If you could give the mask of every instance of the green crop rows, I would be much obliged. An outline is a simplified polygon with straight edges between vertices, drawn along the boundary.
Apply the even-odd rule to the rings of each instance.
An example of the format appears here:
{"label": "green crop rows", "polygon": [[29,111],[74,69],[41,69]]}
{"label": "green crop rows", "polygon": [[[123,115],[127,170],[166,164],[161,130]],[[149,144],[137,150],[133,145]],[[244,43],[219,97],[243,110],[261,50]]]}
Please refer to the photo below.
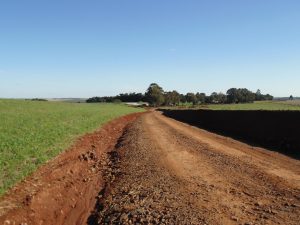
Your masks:
{"label": "green crop rows", "polygon": [[34,171],[40,165],[58,154],[71,145],[75,138],[87,132],[90,132],[98,128],[103,124],[114,118],[127,114],[135,112],[142,111],[142,109],[133,108],[120,104],[96,104],[52,102],[42,102],[19,100],[0,100],[0,196],[17,182]]}

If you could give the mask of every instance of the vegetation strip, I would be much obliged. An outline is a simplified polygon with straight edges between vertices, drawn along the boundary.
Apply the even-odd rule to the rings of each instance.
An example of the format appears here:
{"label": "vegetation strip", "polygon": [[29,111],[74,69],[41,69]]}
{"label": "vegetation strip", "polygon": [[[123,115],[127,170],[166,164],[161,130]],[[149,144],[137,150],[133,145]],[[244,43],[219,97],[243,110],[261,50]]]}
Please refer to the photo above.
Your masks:
{"label": "vegetation strip", "polygon": [[120,116],[131,113],[142,111],[142,109],[134,108],[119,104],[81,104],[57,102],[29,101],[19,100],[0,100],[0,196],[9,188],[35,170],[38,166],[57,155],[69,146],[75,138],[87,132],[93,131],[106,122]]}

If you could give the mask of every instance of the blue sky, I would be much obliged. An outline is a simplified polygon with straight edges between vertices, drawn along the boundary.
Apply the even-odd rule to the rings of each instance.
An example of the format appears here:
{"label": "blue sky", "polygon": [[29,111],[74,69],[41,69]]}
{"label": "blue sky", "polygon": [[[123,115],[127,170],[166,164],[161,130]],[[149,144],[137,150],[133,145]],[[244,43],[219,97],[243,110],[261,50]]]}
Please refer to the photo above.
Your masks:
{"label": "blue sky", "polygon": [[245,87],[254,91],[259,88],[264,93],[270,93],[276,96],[300,95],[300,1],[278,0],[152,0],[91,0],[87,1],[69,0],[18,0],[9,0],[0,2],[0,97],[86,97],[117,94],[121,92],[144,92],[150,83],[157,82],[166,90],[177,90],[184,93],[189,91],[210,93],[214,91],[225,91],[232,87]]}

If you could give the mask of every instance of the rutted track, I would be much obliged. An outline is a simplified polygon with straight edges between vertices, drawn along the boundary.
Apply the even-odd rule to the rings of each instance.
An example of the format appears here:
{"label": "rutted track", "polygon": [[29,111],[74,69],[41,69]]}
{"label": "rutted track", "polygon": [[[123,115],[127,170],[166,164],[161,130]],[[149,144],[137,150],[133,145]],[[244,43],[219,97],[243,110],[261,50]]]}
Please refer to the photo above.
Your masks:
{"label": "rutted track", "polygon": [[[0,222],[15,216],[19,219],[16,224],[23,222],[30,224],[88,224],[145,224],[276,224],[299,224],[300,218],[300,162],[277,153],[258,148],[254,148],[243,143],[198,129],[163,116],[158,112],[150,112],[140,116],[126,128],[123,136],[119,139],[126,124],[134,118],[123,121],[116,121],[109,126],[108,134],[116,128],[115,135],[109,140],[105,132],[101,135],[95,136],[84,147],[72,154],[66,155],[64,163],[71,167],[74,162],[78,162],[78,154],[80,165],[89,165],[78,169],[75,174],[87,171],[79,176],[68,174],[61,174],[54,183],[50,176],[46,181],[51,181],[50,186],[56,187],[56,182],[61,182],[57,193],[52,191],[44,185],[37,196],[24,203],[23,208],[13,209],[0,218]],[[72,187],[80,188],[85,191],[76,191],[77,200],[76,204],[72,203]],[[54,160],[60,171],[67,171],[59,166],[59,160]],[[54,199],[55,205],[49,204],[46,199]],[[43,199],[44,194],[50,194],[58,194]],[[68,210],[59,211],[66,205]],[[38,176],[45,175],[42,169]],[[29,181],[37,183],[32,177]],[[48,171],[47,177],[53,173]],[[15,190],[20,190],[19,185]],[[98,201],[94,200],[97,195]],[[65,161],[70,160],[70,164]]]}

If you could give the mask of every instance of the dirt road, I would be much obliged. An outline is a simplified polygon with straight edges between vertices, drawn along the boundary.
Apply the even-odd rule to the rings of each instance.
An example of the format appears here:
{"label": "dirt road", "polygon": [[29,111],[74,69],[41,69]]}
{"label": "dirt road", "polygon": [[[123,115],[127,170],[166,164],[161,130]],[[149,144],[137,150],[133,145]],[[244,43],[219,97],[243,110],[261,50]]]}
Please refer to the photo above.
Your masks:
{"label": "dirt road", "polygon": [[111,224],[120,223],[187,224],[294,224],[299,224],[300,218],[300,162],[266,150],[251,147],[236,141],[195,128],[165,117],[156,112],[152,112],[142,116],[128,129],[115,154],[119,154],[118,162],[113,169],[120,175],[107,190],[107,194],[99,203],[99,207],[95,216],[100,224],[104,223]]}
{"label": "dirt road", "polygon": [[[54,223],[56,216],[51,216],[50,223],[47,219],[47,214],[35,211],[33,217],[30,213],[31,203],[18,210],[12,210],[1,218],[12,222],[15,214],[22,215],[24,221],[31,215],[31,224],[200,224],[222,225],[227,224],[281,224],[286,225],[291,224],[298,225],[300,220],[300,162],[277,153],[258,148],[187,125],[163,116],[158,112],[149,112],[140,116],[126,128],[121,138],[117,141],[115,135],[108,146],[112,146],[115,140],[116,145],[97,157],[97,168],[91,174],[99,173],[98,179],[92,178],[86,172],[84,181],[78,179],[76,188],[88,189],[88,199],[81,191],[78,195],[71,197],[77,200],[77,205],[71,205],[67,214],[60,214],[58,204],[53,206],[59,219]],[[65,195],[58,198],[70,203],[69,192],[60,190]],[[82,204],[95,206],[93,212],[88,211],[91,207],[83,207]],[[68,183],[72,188],[72,176],[68,176]],[[47,207],[47,202],[40,202],[45,211]],[[97,147],[102,141],[98,140],[93,143]],[[48,192],[40,191],[49,195],[54,194],[47,188]],[[121,126],[117,133],[121,133]],[[95,157],[91,156],[92,163]],[[51,213],[53,209],[48,208]]]}

